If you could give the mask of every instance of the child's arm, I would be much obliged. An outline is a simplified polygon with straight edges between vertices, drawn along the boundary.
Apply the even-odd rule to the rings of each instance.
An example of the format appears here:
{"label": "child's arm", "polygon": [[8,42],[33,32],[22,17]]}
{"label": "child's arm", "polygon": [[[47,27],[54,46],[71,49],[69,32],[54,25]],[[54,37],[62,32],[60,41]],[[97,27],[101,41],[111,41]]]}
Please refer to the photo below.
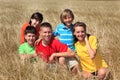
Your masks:
{"label": "child's arm", "polygon": [[49,61],[53,61],[55,58],[60,57],[75,57],[75,53],[69,48],[68,48],[67,52],[64,52],[54,53],[49,57]]}
{"label": "child's arm", "polygon": [[31,58],[36,57],[38,55],[36,54],[26,54],[26,55],[28,59]]}
{"label": "child's arm", "polygon": [[34,45],[38,44],[41,40],[41,39],[40,35],[39,38],[35,41]]}
{"label": "child's arm", "polygon": [[20,54],[20,58],[21,60],[25,60],[26,56],[27,58],[26,54]]}
{"label": "child's arm", "polygon": [[96,49],[92,49],[92,48],[88,40],[88,37],[86,35],[85,40],[87,49],[89,54],[91,58],[91,59],[95,59],[94,58],[96,54]]}

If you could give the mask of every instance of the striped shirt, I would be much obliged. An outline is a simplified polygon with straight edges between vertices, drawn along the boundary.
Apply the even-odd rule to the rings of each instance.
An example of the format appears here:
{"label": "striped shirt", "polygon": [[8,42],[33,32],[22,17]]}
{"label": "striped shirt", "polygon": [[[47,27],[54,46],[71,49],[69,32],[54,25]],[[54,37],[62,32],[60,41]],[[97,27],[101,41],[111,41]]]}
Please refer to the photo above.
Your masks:
{"label": "striped shirt", "polygon": [[54,33],[53,34],[54,37],[58,36],[60,41],[64,44],[67,44],[69,48],[71,48],[74,52],[75,50],[73,38],[72,31],[73,24],[71,24],[70,28],[68,28],[63,24],[59,24],[61,25],[58,25]]}

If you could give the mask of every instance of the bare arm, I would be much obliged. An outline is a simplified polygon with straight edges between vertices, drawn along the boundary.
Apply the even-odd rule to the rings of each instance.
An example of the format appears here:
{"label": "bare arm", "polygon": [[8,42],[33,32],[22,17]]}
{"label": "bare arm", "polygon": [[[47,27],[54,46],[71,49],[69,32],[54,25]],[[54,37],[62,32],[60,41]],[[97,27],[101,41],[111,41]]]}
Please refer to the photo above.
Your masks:
{"label": "bare arm", "polygon": [[94,60],[94,58],[96,54],[96,49],[92,49],[88,40],[88,37],[86,35],[85,40],[87,49],[89,54],[92,60],[93,58]]}
{"label": "bare arm", "polygon": [[64,52],[54,53],[50,56],[49,60],[52,61],[53,60],[57,57],[74,57],[75,55],[73,51],[69,48],[68,48],[67,52]]}
{"label": "bare arm", "polygon": [[35,57],[38,55],[36,54],[20,54],[20,59],[23,60]]}

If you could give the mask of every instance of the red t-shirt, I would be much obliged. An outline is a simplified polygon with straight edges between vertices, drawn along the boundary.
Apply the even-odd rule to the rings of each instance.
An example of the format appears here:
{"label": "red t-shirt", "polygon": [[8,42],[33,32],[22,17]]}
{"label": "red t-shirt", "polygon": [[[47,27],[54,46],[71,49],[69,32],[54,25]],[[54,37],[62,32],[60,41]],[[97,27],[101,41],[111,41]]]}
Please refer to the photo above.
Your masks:
{"label": "red t-shirt", "polygon": [[[23,24],[21,32],[20,41],[21,44],[25,42],[25,38],[24,40],[25,34],[24,33],[27,26],[30,26],[29,22],[25,22],[27,23]],[[36,26],[37,36],[38,38],[39,36],[40,26]]]}
{"label": "red t-shirt", "polygon": [[68,48],[68,46],[67,45],[62,43],[58,40],[54,39],[52,39],[50,44],[46,46],[43,46],[42,43],[42,39],[39,43],[39,44],[36,45],[35,48],[37,54],[40,55],[47,63],[49,60],[49,56],[50,58],[51,54],[58,52],[66,52]]}

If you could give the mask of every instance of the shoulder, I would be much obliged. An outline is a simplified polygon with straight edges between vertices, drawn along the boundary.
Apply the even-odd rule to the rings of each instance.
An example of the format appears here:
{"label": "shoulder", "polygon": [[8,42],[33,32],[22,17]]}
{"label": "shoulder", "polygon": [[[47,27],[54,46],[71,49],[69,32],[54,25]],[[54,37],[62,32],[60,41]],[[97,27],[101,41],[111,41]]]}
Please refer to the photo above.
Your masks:
{"label": "shoulder", "polygon": [[75,46],[78,46],[79,45],[79,41],[78,40],[75,44]]}
{"label": "shoulder", "polygon": [[23,28],[25,28],[30,25],[29,22],[27,22],[23,24],[22,27]]}
{"label": "shoulder", "polygon": [[42,38],[38,44],[35,44],[35,47],[40,47],[38,46],[42,45]]}
{"label": "shoulder", "polygon": [[58,25],[57,26],[58,29],[61,28],[65,27],[65,25],[63,23]]}
{"label": "shoulder", "polygon": [[26,42],[22,44],[21,43],[20,47],[24,47],[28,46],[27,42]]}
{"label": "shoulder", "polygon": [[58,46],[63,45],[65,45],[61,42],[59,42],[61,41],[54,38],[51,40],[51,44],[54,45]]}
{"label": "shoulder", "polygon": [[55,43],[60,43],[60,41],[54,38],[52,38],[51,41],[52,43],[57,44]]}
{"label": "shoulder", "polygon": [[89,40],[93,40],[98,38],[95,36],[89,36]]}

